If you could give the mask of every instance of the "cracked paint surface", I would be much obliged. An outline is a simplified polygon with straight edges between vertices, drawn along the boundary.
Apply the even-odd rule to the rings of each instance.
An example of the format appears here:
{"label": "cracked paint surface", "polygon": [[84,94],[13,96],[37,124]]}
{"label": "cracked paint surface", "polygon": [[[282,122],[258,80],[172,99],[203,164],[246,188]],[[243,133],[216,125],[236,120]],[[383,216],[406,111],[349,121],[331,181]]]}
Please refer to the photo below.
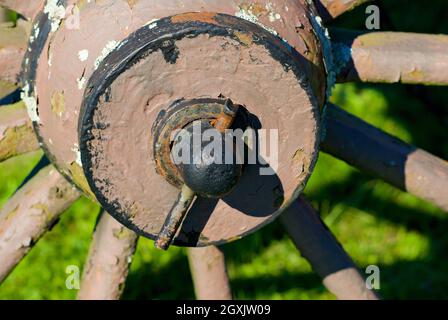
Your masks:
{"label": "cracked paint surface", "polygon": [[[295,49],[309,66],[303,70],[309,77],[311,87],[307,86],[296,101],[305,100],[304,109],[321,104],[325,95],[322,83],[326,81],[319,41],[312,31],[313,27],[308,12],[304,10],[305,0],[269,1],[265,0],[251,1],[236,0],[226,1],[211,0],[204,3],[192,0],[136,1],[131,5],[126,1],[103,0],[84,2],[80,8],[81,29],[77,30],[57,29],[46,43],[38,64],[36,85],[39,89],[39,96],[29,97],[28,90],[23,91],[31,118],[38,122],[44,145],[55,158],[58,169],[74,179],[78,185],[84,184],[79,155],[73,146],[79,143],[78,128],[78,119],[84,93],[89,79],[111,52],[123,45],[130,34],[140,28],[156,29],[161,18],[182,13],[186,10],[195,11],[221,12],[233,16],[238,12],[246,12],[252,20],[254,15],[259,23],[266,30],[282,39],[289,49]],[[173,86],[165,86],[163,90],[146,99],[139,107],[147,114],[153,114],[174,98],[180,98],[175,94]],[[144,85],[149,81],[147,73],[142,72],[125,82],[118,98],[122,102],[121,107],[137,102],[137,90],[131,89],[131,85],[136,86]],[[203,57],[211,66],[220,65],[225,73],[230,74],[238,69],[238,64],[232,59],[248,59],[250,55],[215,55],[215,60],[210,56]],[[62,117],[51,109],[51,100],[53,92],[64,92],[65,102],[65,109]],[[48,12],[58,23],[62,10],[48,1]],[[304,117],[304,121],[314,121],[318,116],[299,109],[296,115]],[[202,92],[196,88],[198,84],[192,83],[188,86],[195,88],[197,94],[216,96],[223,92]],[[152,120],[141,126],[131,126],[141,134],[151,126]],[[315,149],[317,142],[312,139],[308,147],[296,146],[293,152],[300,148],[310,151]],[[135,213],[142,209],[137,205],[130,203],[129,214],[135,218]],[[318,128],[308,127],[306,134],[313,136]],[[253,68],[254,77],[252,81],[256,84],[260,81],[256,76],[258,68]],[[227,90],[228,95],[239,95],[237,88]],[[276,92],[275,87],[265,87],[264,92]],[[181,52],[177,60],[188,65]],[[165,70],[155,65],[159,75],[164,75]],[[68,0],[65,6],[75,5],[78,1]],[[250,40],[241,35],[240,40],[250,45]],[[124,124],[131,120],[124,117],[118,121]],[[243,225],[245,231],[252,229],[248,223]],[[275,112],[283,111],[283,107],[274,107]],[[207,77],[214,78],[210,72],[204,72]],[[245,97],[243,93],[239,99],[244,104]],[[264,219],[259,217],[250,217],[254,221]],[[160,203],[168,203],[172,200],[168,198]],[[64,132],[64,139],[59,139],[61,132]],[[202,239],[211,238],[206,235],[200,235]],[[185,80],[180,79],[178,84],[185,84]],[[292,105],[290,101],[284,101],[285,105]],[[206,44],[211,39],[202,39]],[[295,85],[300,88],[301,84],[297,81]],[[80,169],[75,174],[73,167]],[[294,97],[293,93],[285,96]],[[136,187],[143,189],[142,184]]]}

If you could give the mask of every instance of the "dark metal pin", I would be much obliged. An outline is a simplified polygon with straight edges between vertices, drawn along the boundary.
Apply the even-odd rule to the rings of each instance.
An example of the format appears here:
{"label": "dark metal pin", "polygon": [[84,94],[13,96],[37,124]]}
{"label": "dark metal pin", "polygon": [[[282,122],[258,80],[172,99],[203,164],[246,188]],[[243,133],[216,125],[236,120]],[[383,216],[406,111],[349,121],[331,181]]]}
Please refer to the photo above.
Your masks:
{"label": "dark metal pin", "polygon": [[162,228],[155,242],[155,247],[163,250],[167,250],[171,244],[184,218],[196,195],[194,191],[190,189],[187,185],[183,185],[177,201],[176,202],[168,215]]}

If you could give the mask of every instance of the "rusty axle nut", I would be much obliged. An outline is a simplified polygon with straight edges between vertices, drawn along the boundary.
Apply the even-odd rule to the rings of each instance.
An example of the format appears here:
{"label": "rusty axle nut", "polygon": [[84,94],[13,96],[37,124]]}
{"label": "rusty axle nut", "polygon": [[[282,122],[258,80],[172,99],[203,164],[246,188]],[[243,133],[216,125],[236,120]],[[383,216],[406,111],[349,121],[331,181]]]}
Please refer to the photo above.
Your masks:
{"label": "rusty axle nut", "polygon": [[[211,120],[207,119],[193,122],[184,128],[184,135],[181,140],[176,142],[174,150],[189,150],[189,155],[187,163],[180,163],[176,164],[183,181],[185,183],[200,196],[210,198],[221,198],[230,192],[235,186],[241,177],[243,161],[235,147],[233,136],[225,131],[232,126],[235,121],[239,110],[239,106],[234,104],[229,98],[224,103],[222,111],[216,118]],[[216,130],[220,134],[215,134],[208,141],[204,141],[203,136],[209,130]],[[218,147],[218,150],[213,149],[206,153],[208,146]],[[199,142],[196,146],[195,141]]]}

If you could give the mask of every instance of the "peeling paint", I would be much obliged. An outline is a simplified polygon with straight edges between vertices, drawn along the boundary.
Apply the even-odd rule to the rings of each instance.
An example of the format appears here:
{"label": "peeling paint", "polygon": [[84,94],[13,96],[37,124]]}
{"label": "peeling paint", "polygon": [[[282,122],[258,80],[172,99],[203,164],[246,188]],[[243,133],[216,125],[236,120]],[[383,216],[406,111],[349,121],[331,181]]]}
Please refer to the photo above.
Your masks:
{"label": "peeling paint", "polygon": [[63,18],[65,17],[66,10],[65,10],[64,6],[60,5],[58,5],[58,0],[48,0],[44,8],[44,13],[48,14],[49,21],[50,19],[51,21],[51,32],[55,33],[59,27]]}
{"label": "peeling paint", "polygon": [[235,16],[258,25],[272,34],[277,36],[278,35],[277,31],[262,24],[259,20],[258,16],[254,13],[252,5],[247,8],[242,8],[241,6],[239,11],[235,12]]}
{"label": "peeling paint", "polygon": [[40,29],[38,25],[34,25],[33,29],[33,33],[30,35],[29,42],[32,43],[33,43],[35,39],[37,39],[40,32]]}
{"label": "peeling paint", "polygon": [[48,61],[47,61],[49,66],[51,67],[52,65],[53,54],[50,52],[48,55]]}
{"label": "peeling paint", "polygon": [[27,108],[28,114],[32,121],[38,123],[40,122],[40,120],[37,109],[37,102],[35,97],[29,95],[29,84],[26,84],[23,88],[21,94],[21,98],[24,102]]}
{"label": "peeling paint", "polygon": [[157,27],[157,21],[160,19],[152,19],[146,23],[145,26],[148,26],[149,29],[153,29]]}
{"label": "peeling paint", "polygon": [[82,78],[79,78],[75,81],[77,81],[77,86],[79,90],[83,90],[86,82],[86,78],[84,77],[80,77]]}
{"label": "peeling paint", "polygon": [[157,22],[155,22],[148,25],[149,30],[150,29],[153,29],[157,27]]}
{"label": "peeling paint", "polygon": [[74,145],[71,150],[76,154],[76,164],[78,164],[81,168],[82,166],[81,155],[79,146],[78,144],[74,144]]}
{"label": "peeling paint", "polygon": [[272,3],[268,2],[266,5],[266,9],[269,13],[268,17],[270,22],[274,22],[280,20],[281,20],[281,15],[279,13],[275,12],[273,7]]}
{"label": "peeling paint", "polygon": [[321,43],[323,51],[323,59],[325,67],[327,74],[327,89],[326,96],[327,102],[330,97],[334,86],[336,82],[335,64],[333,60],[333,53],[331,41],[328,29],[323,26],[323,21],[320,16],[311,14],[311,18],[310,20],[313,26],[313,29]]}
{"label": "peeling paint", "polygon": [[104,59],[116,48],[118,47],[118,42],[114,40],[110,40],[102,50],[100,56],[95,60],[94,65],[94,69],[96,70]]}
{"label": "peeling paint", "polygon": [[[72,62],[76,65],[84,67],[88,70],[88,75],[90,75],[93,65],[98,72],[103,71],[98,69],[103,69],[103,66],[107,67],[105,59],[109,59],[112,57],[106,58],[113,50],[113,54],[115,57],[115,51],[117,47],[126,41],[119,42],[123,37],[129,33],[124,30],[124,26],[118,27],[115,33],[111,33],[106,37],[99,36],[97,41],[94,42],[94,44],[82,44],[70,43],[70,37],[71,33],[61,26],[58,33],[56,40],[60,40],[66,37],[66,46],[70,45],[67,50],[67,54],[65,58]],[[272,77],[272,74],[268,74],[265,76],[264,70],[268,69],[273,64],[267,64],[266,67],[259,65],[259,61],[261,62],[265,61],[270,61],[271,57],[267,51],[266,55],[264,52],[257,52],[265,49],[261,46],[253,44],[252,43],[254,39],[241,31],[238,35],[239,40],[243,43],[254,48],[252,51],[249,51],[246,46],[239,45],[234,48],[233,46],[229,46],[225,48],[228,51],[223,54],[223,58],[227,58],[222,64],[220,59],[218,63],[213,64],[214,66],[219,65],[223,65],[222,69],[223,73],[232,72],[232,78],[235,73],[235,78],[241,74],[244,80],[250,72],[243,73],[237,70],[240,66],[240,70],[244,67],[257,69],[261,74],[258,78],[265,78],[269,81]],[[78,185],[82,185],[84,190],[89,189],[87,181],[86,181],[83,173],[83,169],[80,167],[82,163],[81,162],[79,148],[77,145],[73,148],[74,142],[79,141],[75,137],[75,129],[73,129],[73,135],[71,131],[69,137],[70,144],[69,142],[63,146],[59,144],[54,147],[55,148],[50,148],[51,151],[59,161],[59,165],[62,167],[61,171],[65,172],[69,177],[70,175],[74,176],[73,180],[77,182]],[[70,75],[70,78],[64,76],[64,79],[60,78],[60,74],[53,71],[52,79],[53,77],[54,79],[52,82],[54,86],[50,86],[50,89],[62,81],[66,80],[66,85],[69,86],[65,89],[73,93],[66,96],[67,102],[67,112],[66,116],[68,117],[70,115],[68,113],[74,115],[62,123],[64,124],[60,126],[67,128],[67,124],[75,124],[71,127],[76,128],[76,123],[69,119],[77,119],[76,115],[79,113],[79,107],[80,103],[76,99],[81,99],[82,95],[77,89],[81,90],[85,89],[87,83],[88,77],[82,73],[81,74],[82,69],[77,68],[78,71],[74,70]],[[251,12],[255,18],[255,19],[255,24],[261,27],[257,29],[262,28],[271,34],[278,36],[277,31],[271,30],[265,26],[261,25],[264,23],[269,27],[274,26],[278,27],[279,33],[293,44],[300,44],[302,43],[298,40],[295,42],[295,31],[294,26],[287,25],[287,16],[283,10],[281,5],[276,6],[275,10],[279,11],[279,13],[274,12],[271,14],[265,10],[266,1],[260,6],[262,16],[257,16],[257,12],[253,10]],[[284,78],[286,78],[288,82],[291,77],[290,85],[286,85],[287,88],[290,88],[290,91],[295,90],[300,91],[300,96],[298,93],[297,95],[300,99],[297,100],[304,101],[304,103],[300,105],[300,111],[307,112],[311,106],[305,94],[297,83],[297,79],[293,77],[292,72],[285,74],[283,68],[279,67],[275,69],[275,79],[279,81],[273,82],[273,86],[275,86],[277,82],[284,81]],[[240,88],[237,86],[233,87],[232,81],[226,82],[224,90],[221,86],[215,88],[210,85],[208,81],[204,81],[204,84],[198,90],[199,94],[196,96],[199,96],[205,92],[205,95],[209,90],[215,96],[219,95],[222,91],[224,95],[234,94],[237,96],[244,94],[244,91],[240,94]],[[149,14],[145,11],[145,15],[137,15],[141,7],[137,8],[133,12],[134,16],[130,18],[135,20],[134,22],[138,21],[143,22],[149,21],[141,30],[145,30],[148,34],[152,34],[155,32],[151,29],[158,30],[156,29],[162,25],[160,21],[155,20],[147,21],[155,17],[161,16],[157,14],[152,12],[148,10]],[[43,141],[47,141],[51,145],[53,141],[49,141],[48,138],[54,133],[56,136],[59,131],[55,129],[50,135],[47,128],[55,125],[59,126],[62,122],[59,122],[56,124],[50,122],[43,119],[49,115],[54,118],[49,109],[44,113],[42,109],[44,105],[40,104],[39,108],[41,117],[43,122],[46,121],[44,124],[45,124],[46,129],[41,131],[44,132]],[[93,5],[91,6],[86,6],[85,10],[86,10],[85,14],[89,13],[92,19],[102,19],[100,14],[95,14],[101,12],[96,10],[96,7],[102,7]],[[159,100],[163,102],[164,99],[170,99],[170,97],[165,97],[164,91],[158,92],[154,90],[153,96],[159,98],[154,104],[158,106],[160,104]],[[242,230],[249,232],[254,228],[255,223],[248,220],[249,221],[244,220],[244,215],[242,219],[244,227]],[[202,239],[212,239],[209,241],[214,241],[220,238],[227,239],[227,235],[214,237],[214,235],[207,232],[201,235]],[[206,53],[203,60],[197,55],[192,55],[191,59],[188,55],[189,61],[193,60],[198,63],[197,66],[201,67],[205,59],[209,57]],[[262,101],[262,99],[257,97],[253,97],[254,101],[260,101],[260,104],[254,103],[256,106],[271,103],[271,100],[277,104],[279,102],[270,97],[269,98],[269,102]],[[310,26],[307,20],[304,20],[306,28],[303,32],[309,32],[311,40],[315,40],[314,34],[311,34],[310,30]],[[244,55],[239,58],[237,54],[233,54],[235,49],[235,51],[240,49],[243,53],[247,51],[250,55]],[[232,13],[239,9],[233,5],[228,7],[225,12]],[[85,35],[90,33],[94,34],[97,30],[95,30],[97,25],[95,23],[95,28],[91,27],[87,31],[83,31]],[[135,27],[141,27],[141,23],[130,23],[130,27],[129,34],[133,29]],[[303,12],[296,9],[296,5],[291,4],[290,9],[292,15],[297,10],[299,14]],[[308,120],[302,121],[300,117],[299,122],[304,127],[308,128]],[[276,19],[281,20],[283,19],[285,23],[283,26],[278,22],[270,23],[270,21]],[[39,99],[44,102],[43,95],[43,88],[39,90]],[[46,75],[39,74],[39,81],[45,82]],[[122,3],[120,8],[125,8],[126,14],[130,12],[125,3]],[[214,50],[217,50],[217,52],[221,52],[222,48],[218,46],[216,48],[210,44]],[[295,117],[298,112],[296,107],[290,117]],[[82,50],[88,50],[88,58],[86,55],[80,54]],[[233,38],[231,42],[224,42],[224,45],[230,44],[237,43]],[[156,206],[162,206],[166,204],[162,202],[168,197],[164,197],[161,202],[163,203],[159,205],[158,201]],[[233,236],[236,232],[230,229],[227,233]],[[193,53],[196,52],[196,48],[201,46],[202,44],[192,47]],[[52,92],[47,90],[46,99],[48,103],[48,96],[50,96]],[[154,70],[158,70],[159,66],[156,62],[153,66]],[[281,203],[280,198],[276,198],[274,202],[279,203],[275,206],[277,206]],[[246,103],[245,99],[241,95],[240,97],[241,103]],[[282,175],[280,179],[290,181],[286,179],[293,179],[289,177],[283,177]],[[300,131],[298,135],[294,135],[295,139],[299,139],[301,135]],[[133,92],[137,92],[134,88],[139,86],[131,85]],[[260,57],[259,60],[249,60],[253,57]],[[52,57],[48,56],[48,64],[51,65],[51,58]],[[218,38],[213,38],[212,45],[216,39],[216,41],[222,41]],[[270,199],[268,207],[272,210],[271,205],[272,201]],[[187,39],[185,44],[186,48],[191,48],[188,45]],[[82,28],[89,28],[88,23]],[[60,61],[65,61],[63,56],[57,59],[64,59]],[[57,61],[53,60],[53,65],[56,66],[56,62]],[[246,23],[239,21],[240,24],[246,25]],[[142,225],[148,222],[149,221],[142,221]],[[306,111],[302,105],[307,105]],[[268,35],[264,32],[260,32],[265,36]],[[218,2],[215,2],[219,4],[213,6],[222,6]],[[44,63],[46,66],[45,58],[43,55]],[[280,110],[279,106],[279,112],[285,112],[284,110]],[[79,62],[87,61],[88,64]],[[137,218],[135,223],[140,223]],[[141,61],[142,65],[146,59],[145,59]],[[161,84],[161,90],[163,90],[163,84]],[[267,89],[262,92],[267,92],[270,90]],[[248,104],[252,105],[251,101],[247,102]],[[152,110],[150,116],[154,116]],[[245,19],[253,23],[254,21],[250,21],[250,19]],[[233,209],[228,209],[229,211],[233,212]],[[53,137],[54,142],[57,142],[54,137]],[[288,193],[287,198],[291,197]],[[107,20],[107,17],[102,17],[106,20]],[[270,88],[268,85],[264,88]],[[189,87],[185,90],[191,90]],[[259,219],[264,221],[268,219]],[[313,46],[310,50],[314,50]],[[245,59],[244,61],[240,61],[241,59]],[[254,74],[254,78],[258,79]],[[128,78],[124,78],[125,82]],[[311,119],[311,116],[307,118],[307,119]],[[290,151],[286,154],[290,155]],[[151,66],[147,65],[148,69]],[[228,68],[229,65],[233,68]],[[279,97],[280,102],[282,97]],[[319,67],[321,68],[319,60]],[[257,80],[253,82],[258,83]],[[73,151],[76,155],[76,159],[75,157]],[[210,11],[217,12],[212,10],[208,10]],[[138,174],[143,175],[141,172]],[[113,41],[114,38],[117,41]],[[319,53],[319,59],[320,57],[320,51]],[[234,65],[236,69],[233,69]],[[166,72],[163,69],[162,72]],[[307,73],[307,70],[303,71]],[[323,81],[325,79],[321,77]],[[275,92],[279,92],[276,89]],[[282,103],[282,109],[284,108]],[[291,132],[295,132],[292,129]],[[312,132],[310,130],[306,132]],[[160,219],[156,221],[162,221]],[[302,13],[300,16],[303,17]],[[236,21],[238,19],[233,19]],[[201,88],[204,87],[204,90]],[[55,50],[55,54],[57,53]],[[181,89],[183,90],[183,86]],[[243,88],[241,90],[245,90]],[[136,93],[136,95],[140,95]],[[302,118],[306,118],[305,116]],[[291,135],[294,133],[290,133]],[[60,151],[57,149],[61,149]],[[287,191],[289,190],[287,187]],[[260,59],[262,58],[265,60]],[[123,74],[126,75],[127,73]],[[146,72],[145,75],[146,78]],[[87,167],[86,170],[87,173]]]}

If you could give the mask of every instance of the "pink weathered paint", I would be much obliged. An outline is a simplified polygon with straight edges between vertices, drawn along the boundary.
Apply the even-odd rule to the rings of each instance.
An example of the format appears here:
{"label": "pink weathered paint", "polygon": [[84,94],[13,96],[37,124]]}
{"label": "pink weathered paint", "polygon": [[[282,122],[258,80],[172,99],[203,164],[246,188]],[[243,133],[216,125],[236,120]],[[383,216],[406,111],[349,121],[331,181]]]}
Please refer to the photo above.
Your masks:
{"label": "pink weathered paint", "polygon": [[[79,163],[78,120],[86,84],[95,69],[95,64],[133,32],[144,26],[150,28],[160,18],[188,12],[218,12],[255,20],[260,26],[276,34],[296,50],[307,63],[302,69],[305,82],[301,84],[277,62],[255,45],[249,49],[235,47],[226,39],[202,37],[178,43],[190,56],[181,56],[175,65],[167,67],[160,55],[152,55],[124,74],[112,86],[114,98],[104,116],[114,128],[104,134],[111,138],[103,156],[116,165],[115,170],[97,171],[96,175],[114,181],[109,197],[123,200],[135,225],[146,233],[153,233],[159,230],[167,213],[177,196],[178,191],[155,173],[151,156],[151,127],[159,111],[179,98],[216,97],[222,93],[246,106],[259,117],[265,129],[279,129],[280,144],[278,177],[280,181],[261,182],[256,186],[248,179],[242,181],[240,190],[245,190],[245,197],[241,195],[227,201],[220,201],[202,232],[205,243],[214,243],[237,238],[272,220],[281,211],[272,209],[279,183],[284,187],[284,205],[295,197],[311,173],[317,155],[319,118],[318,111],[323,102],[326,85],[321,49],[313,28],[306,1],[287,0],[283,1],[244,1],[240,0],[224,1],[173,0],[153,1],[105,1],[78,4],[80,11],[79,29],[74,29],[63,20],[56,32],[51,33],[39,61],[36,80],[38,127],[42,142],[55,161],[56,166],[87,193],[89,191]],[[251,51],[266,62],[258,65],[249,63]],[[231,45],[228,52],[222,51],[220,45]],[[76,5],[77,1],[69,0],[65,6]],[[190,227],[196,223],[193,211]]]}
{"label": "pink weathered paint", "polygon": [[205,248],[189,248],[188,253],[189,263],[195,290],[196,298],[199,300],[231,300],[232,296],[231,289],[227,272],[224,254],[220,248],[214,246],[210,246]]}
{"label": "pink weathered paint", "polygon": [[2,209],[0,213],[0,282],[4,280],[6,277],[30,250],[43,234],[54,225],[58,218],[73,202],[79,198],[81,194],[71,185],[65,179],[53,166],[48,166],[40,171],[37,175],[19,190],[6,204]]}
{"label": "pink weathered paint", "polygon": [[118,300],[121,296],[129,270],[133,255],[135,251],[138,238],[136,234],[122,225],[106,213],[102,213],[94,233],[93,239],[84,268],[81,286],[77,296],[78,300]]}
{"label": "pink weathered paint", "polygon": [[28,42],[30,23],[22,21],[15,26],[10,22],[0,23],[0,88],[5,83],[17,84],[23,58]]}

